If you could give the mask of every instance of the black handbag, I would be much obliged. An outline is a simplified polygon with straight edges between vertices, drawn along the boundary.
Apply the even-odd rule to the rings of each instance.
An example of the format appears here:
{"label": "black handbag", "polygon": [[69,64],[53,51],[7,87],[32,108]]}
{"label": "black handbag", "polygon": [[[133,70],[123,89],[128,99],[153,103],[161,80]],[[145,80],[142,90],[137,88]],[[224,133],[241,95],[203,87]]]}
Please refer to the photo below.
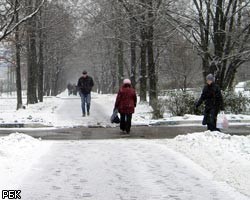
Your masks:
{"label": "black handbag", "polygon": [[110,119],[111,123],[114,123],[119,124],[120,123],[120,119],[118,115],[118,111],[119,110],[115,109],[114,108],[113,113]]}

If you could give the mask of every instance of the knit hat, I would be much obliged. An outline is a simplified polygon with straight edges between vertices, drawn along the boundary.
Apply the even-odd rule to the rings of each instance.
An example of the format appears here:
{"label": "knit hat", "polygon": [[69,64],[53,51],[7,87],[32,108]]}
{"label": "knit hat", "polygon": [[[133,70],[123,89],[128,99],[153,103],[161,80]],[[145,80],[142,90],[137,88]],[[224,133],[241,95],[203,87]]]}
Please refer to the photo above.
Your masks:
{"label": "knit hat", "polygon": [[215,81],[215,77],[211,74],[208,74],[206,78],[207,81],[210,81],[214,82]]}
{"label": "knit hat", "polygon": [[131,81],[128,79],[124,79],[123,82],[123,84],[131,84]]}

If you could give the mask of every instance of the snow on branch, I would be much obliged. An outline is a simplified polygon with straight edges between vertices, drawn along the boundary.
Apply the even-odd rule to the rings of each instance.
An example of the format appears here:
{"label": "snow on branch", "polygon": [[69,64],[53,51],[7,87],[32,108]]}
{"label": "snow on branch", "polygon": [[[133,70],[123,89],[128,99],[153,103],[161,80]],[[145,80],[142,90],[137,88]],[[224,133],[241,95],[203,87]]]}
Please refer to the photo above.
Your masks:
{"label": "snow on branch", "polygon": [[0,41],[1,41],[7,37],[9,35],[19,26],[23,23],[30,19],[39,12],[39,11],[43,5],[45,1],[46,0],[42,0],[40,4],[33,12],[28,15],[24,17],[19,21],[15,24],[14,25],[14,20],[16,15],[19,10],[18,6],[16,5],[18,4],[16,0],[13,13],[11,16],[8,17],[10,18],[9,22],[7,22],[0,27]]}

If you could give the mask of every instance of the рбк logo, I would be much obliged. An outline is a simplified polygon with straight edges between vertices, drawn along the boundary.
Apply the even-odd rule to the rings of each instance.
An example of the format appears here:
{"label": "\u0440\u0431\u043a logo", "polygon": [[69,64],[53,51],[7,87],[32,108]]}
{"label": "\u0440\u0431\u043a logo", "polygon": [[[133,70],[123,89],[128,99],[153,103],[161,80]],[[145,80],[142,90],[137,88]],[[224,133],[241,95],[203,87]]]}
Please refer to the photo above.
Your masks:
{"label": "\u0440\u0431\u043a logo", "polygon": [[21,194],[21,190],[2,190],[2,199],[21,199],[21,195],[19,194]]}

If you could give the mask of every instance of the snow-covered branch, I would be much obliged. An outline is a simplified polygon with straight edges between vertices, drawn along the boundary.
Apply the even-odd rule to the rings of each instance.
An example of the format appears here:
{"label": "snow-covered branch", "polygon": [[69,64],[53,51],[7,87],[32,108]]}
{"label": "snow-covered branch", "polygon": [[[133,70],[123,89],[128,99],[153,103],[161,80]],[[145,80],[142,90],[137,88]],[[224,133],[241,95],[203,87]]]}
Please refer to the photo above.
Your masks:
{"label": "snow-covered branch", "polygon": [[[19,26],[23,23],[30,19],[39,12],[39,11],[43,5],[45,1],[46,0],[41,0],[41,2],[38,6],[33,12],[26,16],[25,16],[16,23],[15,24],[15,20],[14,20],[17,13],[20,9],[19,5],[19,1],[17,0],[15,2],[11,7],[14,10],[10,11],[6,11],[6,13],[5,15],[1,15],[0,18],[6,18],[4,21],[6,22],[2,24],[0,24],[0,41],[4,39],[9,35]],[[11,12],[11,14],[7,13],[10,12]],[[0,22],[2,21],[1,19]]]}

